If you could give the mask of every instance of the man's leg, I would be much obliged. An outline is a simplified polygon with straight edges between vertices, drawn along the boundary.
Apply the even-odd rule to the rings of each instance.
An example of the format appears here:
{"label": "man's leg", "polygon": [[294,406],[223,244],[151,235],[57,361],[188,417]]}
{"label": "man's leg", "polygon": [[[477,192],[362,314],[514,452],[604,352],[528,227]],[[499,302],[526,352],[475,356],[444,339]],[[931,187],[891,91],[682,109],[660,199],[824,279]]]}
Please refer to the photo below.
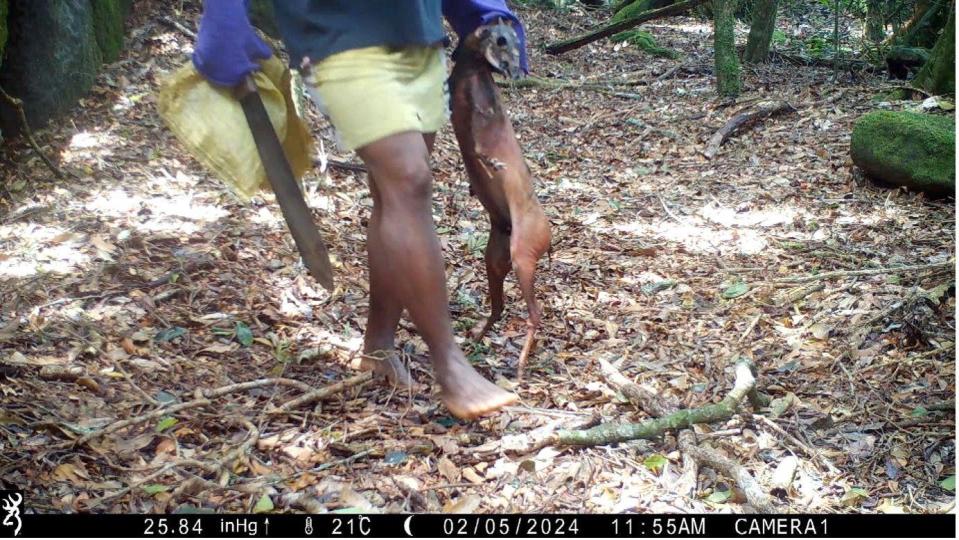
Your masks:
{"label": "man's leg", "polygon": [[419,332],[429,347],[436,377],[442,388],[442,399],[451,412],[460,418],[472,418],[497,409],[515,401],[517,397],[486,380],[473,369],[453,339],[442,256],[431,213],[431,178],[427,144],[418,132],[406,132],[387,137],[358,149],[358,153],[368,167],[380,199],[377,220],[371,220],[368,236],[368,247],[371,271],[379,276],[377,294],[394,301],[406,308]]}
{"label": "man's leg", "polygon": [[368,240],[367,249],[370,268],[370,295],[369,312],[364,339],[362,366],[384,376],[392,383],[401,387],[408,387],[412,385],[412,378],[395,350],[395,334],[403,309],[401,302],[389,288],[390,269],[374,262],[377,258],[369,240],[383,225],[382,209],[383,203],[374,179],[371,172],[367,178],[374,203],[371,217],[368,226]]}
{"label": "man's leg", "polygon": [[[389,381],[398,386],[407,387],[412,386],[412,378],[395,351],[395,333],[404,308],[398,299],[389,290],[389,269],[373,264],[374,256],[370,253],[369,244],[367,248],[370,264],[370,303],[368,319],[364,339],[364,351],[363,367],[386,377]],[[382,200],[372,174],[368,174],[368,182],[374,204],[368,230],[373,231],[380,229],[382,222]],[[435,133],[424,133],[423,138],[429,156],[431,155],[435,140]]]}

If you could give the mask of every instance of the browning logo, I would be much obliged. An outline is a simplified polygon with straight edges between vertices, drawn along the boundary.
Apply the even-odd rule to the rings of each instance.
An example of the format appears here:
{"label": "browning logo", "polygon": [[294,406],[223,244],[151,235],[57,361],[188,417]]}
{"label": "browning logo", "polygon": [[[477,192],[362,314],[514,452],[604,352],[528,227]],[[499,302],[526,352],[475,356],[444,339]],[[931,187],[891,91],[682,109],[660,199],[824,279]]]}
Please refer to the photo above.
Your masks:
{"label": "browning logo", "polygon": [[23,499],[22,493],[18,491],[2,490],[0,493],[0,504],[4,513],[4,516],[0,530],[3,536],[19,536],[22,528],[22,520],[20,515]]}

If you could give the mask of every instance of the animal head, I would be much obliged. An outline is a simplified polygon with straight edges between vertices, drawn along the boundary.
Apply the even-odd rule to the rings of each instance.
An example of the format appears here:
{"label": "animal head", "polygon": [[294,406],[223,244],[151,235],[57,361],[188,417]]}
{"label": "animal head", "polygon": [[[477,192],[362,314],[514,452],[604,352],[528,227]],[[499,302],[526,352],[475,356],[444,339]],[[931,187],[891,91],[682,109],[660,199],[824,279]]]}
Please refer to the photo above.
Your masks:
{"label": "animal head", "polygon": [[496,71],[505,76],[515,79],[522,77],[522,71],[520,65],[520,45],[515,29],[506,21],[501,19],[494,23],[477,28],[472,34],[465,39],[464,47],[473,54],[483,59]]}

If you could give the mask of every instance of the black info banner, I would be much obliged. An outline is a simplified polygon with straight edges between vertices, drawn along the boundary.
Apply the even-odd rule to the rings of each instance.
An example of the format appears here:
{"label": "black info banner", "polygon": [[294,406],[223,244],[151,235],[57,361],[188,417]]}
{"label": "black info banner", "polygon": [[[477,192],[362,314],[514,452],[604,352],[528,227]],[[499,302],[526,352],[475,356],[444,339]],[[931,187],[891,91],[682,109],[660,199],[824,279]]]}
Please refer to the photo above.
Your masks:
{"label": "black info banner", "polygon": [[511,537],[560,538],[634,537],[639,538],[677,537],[801,537],[820,538],[955,537],[956,515],[652,515],[648,514],[620,515],[571,514],[561,515],[454,515],[432,514],[404,515],[346,514],[298,515],[173,514],[161,515],[96,515],[86,514],[52,515],[20,514],[17,520],[5,520],[0,528],[0,535],[9,536],[74,538],[107,537],[173,538],[184,537],[207,538],[272,538],[277,537],[316,538],[451,537],[478,538]]}

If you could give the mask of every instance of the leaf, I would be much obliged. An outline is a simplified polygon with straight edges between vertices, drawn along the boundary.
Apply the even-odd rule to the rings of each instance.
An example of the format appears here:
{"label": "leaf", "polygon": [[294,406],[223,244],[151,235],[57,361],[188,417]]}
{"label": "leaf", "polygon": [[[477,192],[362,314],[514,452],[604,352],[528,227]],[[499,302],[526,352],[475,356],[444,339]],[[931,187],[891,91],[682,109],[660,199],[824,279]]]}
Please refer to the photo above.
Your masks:
{"label": "leaf", "polygon": [[156,334],[154,339],[159,342],[167,342],[184,335],[188,332],[185,328],[178,326],[173,326],[175,327],[165,329],[160,331]]}
{"label": "leaf", "polygon": [[724,503],[730,499],[733,493],[730,489],[725,491],[715,491],[708,496],[705,500],[710,503],[716,504],[720,504]]}
{"label": "leaf", "polygon": [[939,486],[943,489],[951,492],[955,492],[956,482],[956,478],[955,474],[953,474],[939,482]]}
{"label": "leaf", "polygon": [[170,487],[160,484],[149,484],[142,487],[143,491],[150,495],[152,495],[163,492],[167,491]]}
{"label": "leaf", "polygon": [[263,494],[254,506],[253,511],[255,513],[266,513],[272,511],[274,508],[274,504],[268,494]]}
{"label": "leaf", "polygon": [[174,403],[178,401],[177,397],[170,393],[165,391],[159,391],[154,397],[160,404],[164,405],[168,405]]}
{"label": "leaf", "polygon": [[252,345],[254,340],[252,332],[246,324],[240,321],[236,322],[235,333],[237,341],[243,346],[248,347]]}
{"label": "leaf", "polygon": [[924,417],[928,415],[928,410],[922,406],[918,406],[911,411],[910,416],[915,418],[919,418]]}
{"label": "leaf", "polygon": [[167,417],[158,422],[156,428],[156,432],[162,432],[170,428],[178,423],[177,419],[173,417]]}
{"label": "leaf", "polygon": [[845,506],[857,506],[864,500],[868,498],[868,491],[862,488],[854,487],[847,490],[840,502]]}
{"label": "leaf", "polygon": [[662,471],[668,463],[668,459],[664,456],[660,454],[654,454],[647,457],[643,462],[644,466],[652,472],[657,474]]}
{"label": "leaf", "polygon": [[460,470],[451,460],[444,456],[439,459],[437,463],[437,467],[440,473],[447,479],[449,483],[459,483],[463,474]]}
{"label": "leaf", "polygon": [[443,508],[443,512],[453,514],[463,514],[474,513],[479,507],[482,501],[478,495],[469,494],[448,503]]}
{"label": "leaf", "polygon": [[735,298],[741,296],[745,294],[750,290],[747,284],[741,281],[739,281],[730,285],[725,289],[723,291],[721,296],[725,299],[730,299]]}
{"label": "leaf", "polygon": [[400,451],[391,451],[387,452],[384,458],[384,462],[388,465],[397,465],[405,462],[408,456],[406,452]]}

